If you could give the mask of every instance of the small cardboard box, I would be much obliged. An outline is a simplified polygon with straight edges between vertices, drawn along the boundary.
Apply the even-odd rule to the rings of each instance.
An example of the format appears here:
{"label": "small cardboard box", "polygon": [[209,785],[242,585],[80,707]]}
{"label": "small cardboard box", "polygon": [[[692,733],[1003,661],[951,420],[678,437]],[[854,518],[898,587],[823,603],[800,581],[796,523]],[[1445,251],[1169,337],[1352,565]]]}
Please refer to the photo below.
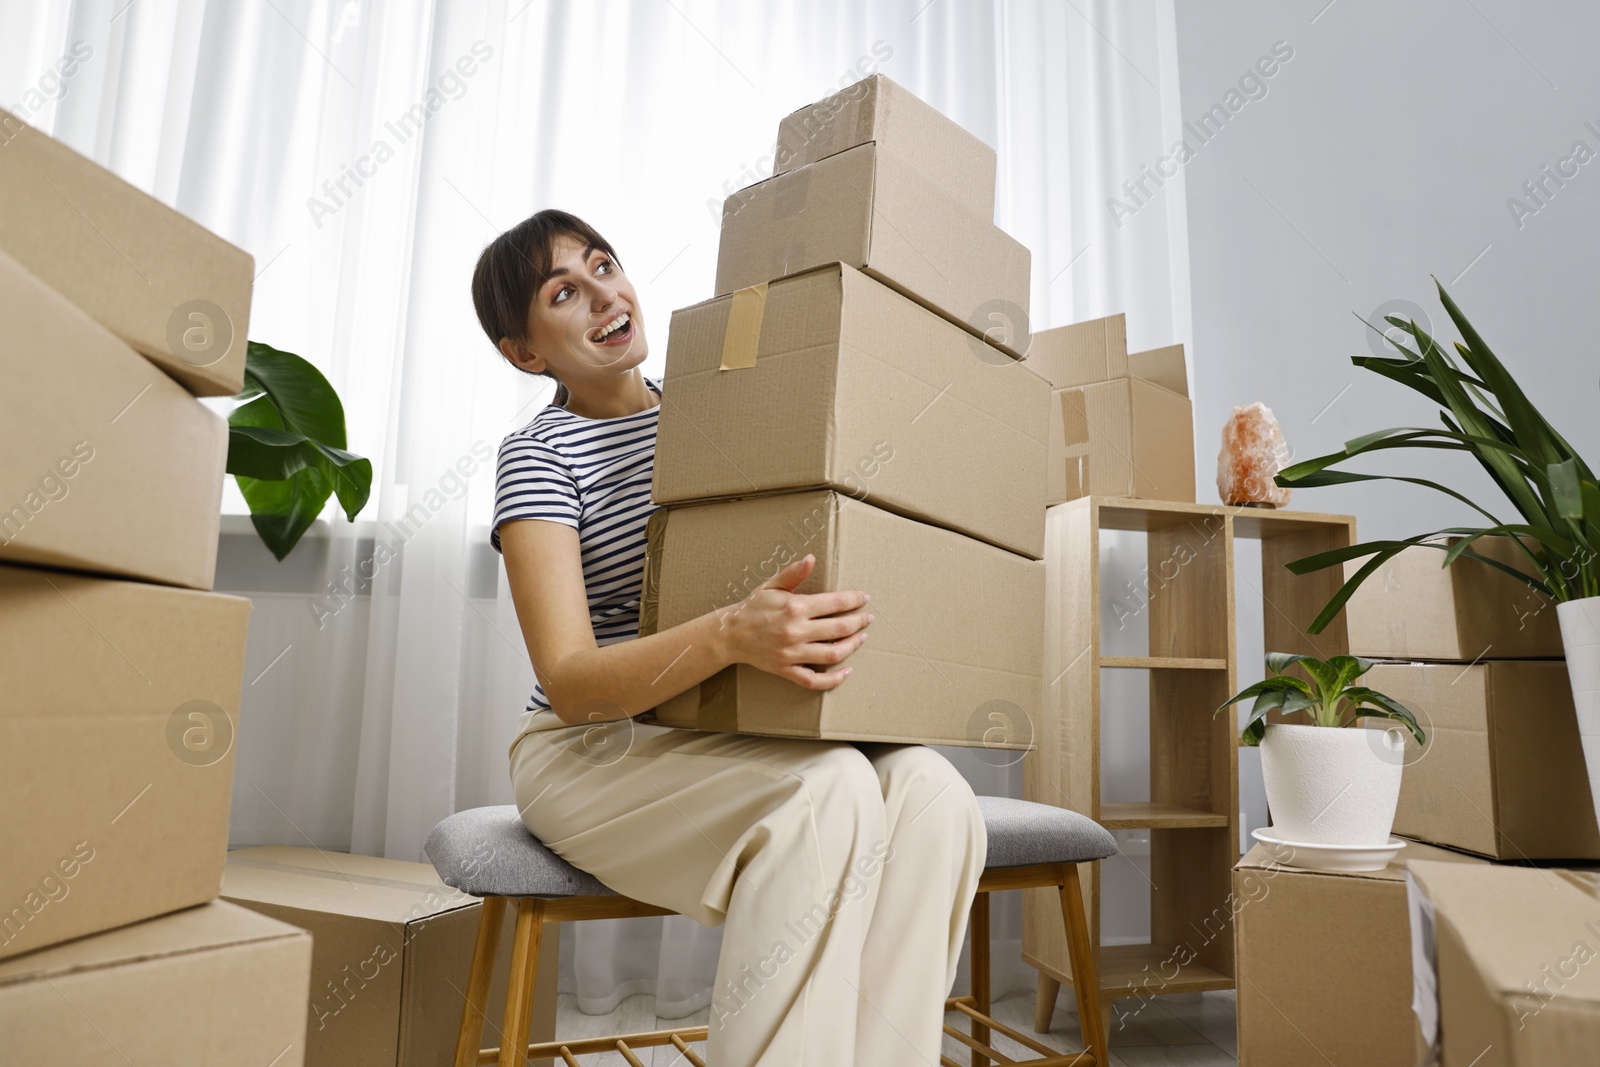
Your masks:
{"label": "small cardboard box", "polygon": [[300,1067],[304,1061],[305,1008],[313,941],[304,931],[224,902],[216,901],[0,962],[0,1057],[8,1064],[73,1064],[82,1067],[144,1067]]}
{"label": "small cardboard box", "polygon": [[0,250],[0,391],[16,402],[5,404],[0,434],[0,560],[70,568],[209,590],[213,585],[228,442],[227,422],[152,364]]}
{"label": "small cardboard box", "polygon": [[7,111],[0,110],[0,204],[0,249],[199,396],[231,395],[242,390],[254,262],[252,256]]}
{"label": "small cardboard box", "polygon": [[979,358],[985,343],[852,267],[838,263],[674,312],[665,373],[670,403],[662,406],[652,498],[657,505],[826,486],[903,514],[965,533],[1037,560],[1043,554],[1046,444],[1050,385],[1016,360]]}
{"label": "small cardboard box", "polygon": [[1412,979],[1405,869],[1423,859],[1451,865],[1485,865],[1485,860],[1412,842],[1384,870],[1364,873],[1335,873],[1293,868],[1274,862],[1274,852],[1265,845],[1255,845],[1234,868],[1234,893],[1239,1067],[1279,1067],[1286,1064],[1359,1064],[1365,1067],[1415,1067],[1419,1045],[1418,1027],[1411,1006]]}
{"label": "small cardboard box", "polygon": [[[1428,739],[1423,749],[1407,734],[1406,764],[1393,830],[1398,834],[1503,860],[1560,859],[1600,859],[1600,839],[1566,666],[1562,660],[1485,661],[1475,664],[1377,664],[1364,677],[1362,683],[1395,699],[1416,713]],[[1393,726],[1391,720],[1365,719],[1362,724],[1375,729]]]}
{"label": "small cardboard box", "polygon": [[1195,502],[1195,476],[1192,403],[1185,392],[1185,378],[1181,345],[1127,356],[1127,376],[1097,383],[1056,390],[1052,407],[1051,455],[1047,468],[1047,501],[1052,505],[1089,495]]}
{"label": "small cardboard box", "polygon": [[211,900],[217,895],[227,846],[231,789],[250,601],[240,597],[24,567],[0,566],[0,656],[6,683],[0,687],[0,808],[10,819],[0,871],[0,959]]}
{"label": "small cardboard box", "polygon": [[1445,1067],[1527,1067],[1594,1063],[1600,1044],[1600,912],[1600,877],[1592,872],[1417,862],[1410,868],[1417,926],[1413,948],[1422,978],[1417,990],[1425,1039],[1436,1021]]}
{"label": "small cardboard box", "polygon": [[[1128,357],[1124,313],[1036,332],[1026,358],[1029,368],[1049,381],[1055,389],[1062,389],[1125,377],[1128,373]],[[1177,391],[1187,395],[1186,388]]]}
{"label": "small cardboard box", "polygon": [[780,122],[774,173],[778,175],[870,141],[898,156],[974,214],[987,220],[994,217],[997,154],[987,144],[882,74],[873,75],[819,101],[796,110]]}
{"label": "small cardboard box", "polygon": [[[871,594],[871,639],[849,657],[853,675],[832,690],[814,691],[745,663],[732,666],[656,708],[655,720],[665,725],[781,736],[1030,749],[1039,712],[1043,643],[1044,565],[971,538],[903,517],[834,492],[815,491],[658,509],[647,524],[647,553],[641,609],[641,635],[663,630],[743,599],[790,562],[815,553],[816,565],[798,593],[856,588]],[[1017,728],[1003,743],[992,736],[997,714]]]}
{"label": "small cardboard box", "polygon": [[[1443,568],[1444,550],[1419,546],[1403,550],[1369,575],[1345,606],[1351,654],[1364,657],[1468,662],[1480,659],[1561,658],[1564,652],[1554,604],[1519,580],[1481,562],[1464,556]],[[1531,562],[1508,538],[1486,537],[1474,542],[1473,552],[1531,574]],[[1344,571],[1347,580],[1368,561],[1364,558],[1345,562]]]}
{"label": "small cardboard box", "polygon": [[1029,347],[1030,253],[986,218],[974,213],[897,156],[870,142],[775,176],[733,194],[724,203],[716,279],[717,296],[838,261],[861,270],[965,328],[1013,358],[1022,359]]}
{"label": "small cardboard box", "polygon": [[[307,1067],[430,1067],[451,1062],[463,1009],[471,959],[482,910],[481,901],[443,884],[430,865],[296,847],[264,846],[230,851],[223,878],[222,897],[239,905],[309,931],[314,936],[305,1049]],[[531,1041],[554,1038],[558,955],[554,936],[542,941]],[[503,922],[486,1014],[485,1045],[494,1045],[501,1027],[515,922]]]}

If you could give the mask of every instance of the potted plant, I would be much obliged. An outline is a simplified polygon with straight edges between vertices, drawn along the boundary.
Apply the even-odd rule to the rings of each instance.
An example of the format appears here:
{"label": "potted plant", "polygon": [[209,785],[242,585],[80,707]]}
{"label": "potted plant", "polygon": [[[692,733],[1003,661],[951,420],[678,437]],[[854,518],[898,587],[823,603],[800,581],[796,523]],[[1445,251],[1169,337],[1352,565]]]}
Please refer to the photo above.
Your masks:
{"label": "potted plant", "polygon": [[[1435,489],[1469,506],[1487,520],[1482,526],[1446,528],[1401,540],[1372,541],[1299,559],[1287,565],[1300,575],[1364,556],[1371,556],[1339,589],[1309,628],[1319,634],[1361,583],[1393,555],[1414,544],[1441,550],[1443,567],[1466,555],[1504,571],[1555,603],[1591,782],[1600,783],[1600,486],[1592,469],[1540,413],[1435,278],[1441,302],[1461,336],[1451,355],[1414,321],[1387,315],[1386,322],[1403,332],[1399,337],[1384,334],[1399,357],[1355,356],[1351,361],[1422,394],[1440,407],[1441,428],[1400,427],[1378,431],[1348,441],[1340,451],[1292,465],[1277,474],[1279,485],[1296,488],[1388,479]],[[1521,520],[1505,522],[1458,491],[1421,477],[1359,473],[1336,468],[1346,460],[1369,454],[1412,447],[1466,452],[1491,476]],[[1481,537],[1508,537],[1530,561],[1529,573],[1471,551]],[[1595,793],[1596,811],[1600,814],[1600,792]]]}
{"label": "potted plant", "polygon": [[[1403,766],[1404,739],[1396,730],[1350,728],[1358,718],[1373,717],[1397,720],[1422,745],[1426,738],[1412,711],[1390,697],[1354,683],[1373,666],[1373,661],[1341,654],[1327,660],[1287,653],[1269,653],[1266,658],[1269,677],[1248,687],[1215,710],[1214,716],[1249,697],[1255,700],[1241,730],[1242,744],[1261,747],[1263,773],[1273,827],[1285,842],[1295,845],[1384,846],[1389,839],[1398,800]],[[1310,725],[1266,722],[1268,713],[1305,715]],[[1298,665],[1306,678],[1284,672]]]}
{"label": "potted plant", "polygon": [[279,561],[285,558],[322,510],[330,495],[335,494],[349,521],[353,521],[369,498],[372,475],[371,461],[345,450],[346,432],[343,405],[331,384],[315,366],[298,356],[252,340],[248,344],[243,390],[232,398],[239,403],[228,416],[230,428],[226,472],[234,476],[251,511],[252,525]]}

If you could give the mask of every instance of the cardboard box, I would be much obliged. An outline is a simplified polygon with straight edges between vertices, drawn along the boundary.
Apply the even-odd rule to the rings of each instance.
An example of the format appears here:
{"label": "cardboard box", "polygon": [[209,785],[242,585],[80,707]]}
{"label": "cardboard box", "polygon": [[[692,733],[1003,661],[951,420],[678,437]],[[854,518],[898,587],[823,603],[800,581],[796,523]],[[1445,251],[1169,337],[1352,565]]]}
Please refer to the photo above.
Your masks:
{"label": "cardboard box", "polygon": [[208,590],[213,585],[228,442],[228,423],[161,371],[0,250],[0,390],[7,398],[0,428],[0,560],[78,569]]}
{"label": "cardboard box", "polygon": [[[1377,664],[1360,682],[1395,699],[1416,713],[1428,739],[1424,749],[1406,734],[1407,759],[1393,830],[1399,834],[1504,860],[1557,859],[1600,859],[1600,839],[1566,666],[1562,661],[1487,661],[1476,664]],[[1364,719],[1362,724],[1377,729],[1394,725],[1387,719]]]}
{"label": "cardboard box", "polygon": [[1412,1007],[1412,978],[1405,868],[1420,861],[1463,867],[1488,864],[1486,860],[1410,842],[1385,870],[1367,873],[1327,873],[1276,865],[1271,850],[1259,843],[1243,857],[1234,869],[1234,895],[1239,1067],[1281,1067],[1288,1064],[1359,1064],[1363,1067],[1415,1067],[1420,1039]]}
{"label": "cardboard box", "polygon": [[1183,344],[1175,344],[1129,355],[1129,372],[1132,377],[1148,381],[1172,393],[1187,397],[1188,374]]}
{"label": "cardboard box", "polygon": [[1445,1067],[1536,1067],[1593,1063],[1600,1045],[1600,889],[1600,876],[1587,872],[1418,862],[1412,865],[1417,970],[1423,977],[1417,991],[1425,1038],[1437,1027]]}
{"label": "cardboard box", "polygon": [[823,487],[835,489],[890,510],[961,532],[1035,559],[1041,556],[1050,385],[1017,361],[977,359],[973,350],[983,342],[846,264],[835,264],[673,312],[665,376],[671,399],[661,410],[652,498],[658,504]]}
{"label": "cardboard box", "polygon": [[[1480,659],[1561,658],[1564,652],[1554,604],[1517,579],[1478,561],[1463,556],[1447,568],[1442,566],[1445,553],[1440,549],[1418,546],[1401,551],[1368,577],[1345,605],[1351,654],[1365,657],[1468,662]],[[1531,562],[1508,538],[1488,537],[1475,542],[1473,552],[1531,574]],[[1347,561],[1343,570],[1347,579],[1368,561],[1364,558]]]}
{"label": "cardboard box", "polygon": [[[1029,368],[1046,379],[1057,389],[1093,384],[1124,377],[1128,374],[1125,316],[1120,313],[1107,317],[1036,332],[1026,358]],[[1178,391],[1186,395],[1186,388]]]}
{"label": "cardboard box", "polygon": [[[481,901],[443,884],[430,865],[302,848],[263,846],[229,852],[222,885],[223,898],[308,931],[314,936],[305,1053],[307,1067],[430,1067],[451,1062],[461,1019],[473,949],[482,909]],[[558,955],[556,937],[542,941],[532,1041],[549,1040],[554,1036]],[[498,1045],[510,963],[514,914],[510,910],[502,929],[486,1014],[485,1045]]]}
{"label": "cardboard box", "polygon": [[250,600],[239,597],[25,567],[0,566],[0,656],[6,683],[0,687],[0,811],[8,814],[4,862],[0,864],[0,959],[207,901],[217,896],[227,845],[231,788]]}
{"label": "cardboard box", "polygon": [[848,658],[855,672],[834,690],[814,691],[745,663],[732,666],[656,708],[655,720],[666,725],[781,736],[980,746],[999,715],[1020,727],[1013,741],[989,746],[1027,750],[1034,739],[1024,725],[1037,723],[1042,669],[1044,565],[974,539],[893,514],[835,492],[815,491],[659,509],[650,518],[641,611],[641,635],[661,631],[742,599],[793,560],[815,553],[816,565],[798,593],[858,588],[872,595],[872,638]]}
{"label": "cardboard box", "polygon": [[1030,254],[1026,248],[981,216],[973,213],[902,159],[867,143],[765,180],[732,195],[724,203],[716,281],[717,296],[838,261],[861,270],[974,333],[1013,358],[1022,359],[1029,345]]}
{"label": "cardboard box", "polygon": [[1051,505],[1089,495],[1195,502],[1195,478],[1192,402],[1184,392],[1175,391],[1169,386],[1185,386],[1181,345],[1128,356],[1128,376],[1055,391],[1052,408],[1051,455],[1047,468],[1047,501]]}
{"label": "cardboard box", "polygon": [[299,1067],[304,1061],[305,1004],[313,941],[304,931],[223,902],[212,902],[0,963],[0,1057],[8,1064],[73,1064],[79,1067],[127,1067],[131,1064],[173,1067]]}
{"label": "cardboard box", "polygon": [[868,142],[896,155],[959,202],[967,210],[987,220],[993,219],[997,161],[994,149],[890,79],[876,74],[790,114],[780,122],[774,173],[780,174]]}
{"label": "cardboard box", "polygon": [[0,109],[0,204],[0,248],[194,393],[203,396],[235,394],[243,387],[254,257],[10,113]]}

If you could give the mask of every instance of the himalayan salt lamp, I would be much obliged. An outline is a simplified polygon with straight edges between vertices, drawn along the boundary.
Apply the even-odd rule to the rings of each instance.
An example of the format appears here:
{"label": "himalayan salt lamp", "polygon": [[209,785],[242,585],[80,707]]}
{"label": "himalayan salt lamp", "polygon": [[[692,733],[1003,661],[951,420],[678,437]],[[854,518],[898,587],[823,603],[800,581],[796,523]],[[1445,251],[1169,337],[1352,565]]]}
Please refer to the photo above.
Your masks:
{"label": "himalayan salt lamp", "polygon": [[1289,457],[1288,448],[1280,428],[1270,409],[1258,402],[1246,407],[1235,407],[1222,432],[1222,446],[1218,458],[1217,488],[1222,501],[1229,506],[1251,506],[1280,507],[1288,503],[1291,491],[1274,483],[1274,477]]}

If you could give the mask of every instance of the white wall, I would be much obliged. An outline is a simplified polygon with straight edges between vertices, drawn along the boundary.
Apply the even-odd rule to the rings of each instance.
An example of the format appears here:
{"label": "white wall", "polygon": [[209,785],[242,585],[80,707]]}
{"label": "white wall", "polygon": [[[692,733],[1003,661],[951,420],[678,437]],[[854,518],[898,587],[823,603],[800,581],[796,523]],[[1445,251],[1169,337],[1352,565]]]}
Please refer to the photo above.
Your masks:
{"label": "white wall", "polygon": [[[1427,313],[1436,331],[1455,339],[1428,277],[1434,274],[1552,422],[1591,462],[1600,461],[1597,334],[1600,287],[1600,159],[1587,163],[1519,226],[1506,202],[1582,142],[1600,154],[1600,74],[1591,52],[1600,35],[1600,8],[1587,3],[1427,2],[1232,0],[1177,4],[1181,100],[1185,117],[1196,120],[1280,39],[1293,47],[1293,57],[1266,82],[1266,95],[1246,103],[1186,165],[1193,331],[1192,358],[1200,500],[1217,500],[1211,480],[1221,425],[1233,406],[1261,400],[1273,409],[1299,459],[1332,451],[1357,434],[1396,425],[1438,425],[1431,406],[1407,390],[1351,365],[1347,356],[1367,350],[1364,319],[1388,299],[1410,300]],[[1298,492],[1291,508],[1356,514],[1361,538],[1404,536],[1473,519],[1465,507],[1424,490],[1381,483]],[[1439,477],[1501,515],[1511,515],[1487,479],[1466,457],[1440,452],[1357,468]],[[1243,749],[1241,788],[1251,795],[1251,826],[1264,822],[1255,753]],[[1241,635],[1240,662],[1245,672],[1259,662],[1259,632]]]}

